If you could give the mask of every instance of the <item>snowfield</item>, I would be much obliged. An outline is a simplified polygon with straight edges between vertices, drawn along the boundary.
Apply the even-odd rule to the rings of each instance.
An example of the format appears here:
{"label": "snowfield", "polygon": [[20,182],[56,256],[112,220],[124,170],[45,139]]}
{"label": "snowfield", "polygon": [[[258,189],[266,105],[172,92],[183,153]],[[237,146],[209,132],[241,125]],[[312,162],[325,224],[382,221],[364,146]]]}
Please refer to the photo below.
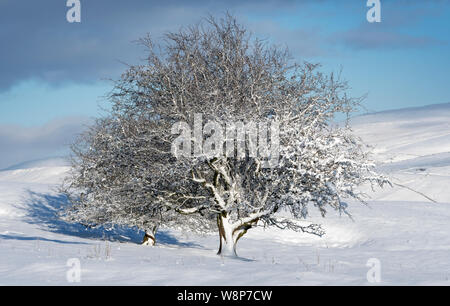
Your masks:
{"label": "snowfield", "polygon": [[[70,169],[58,160],[54,162],[27,163],[0,172],[0,285],[69,285],[73,284],[90,285],[375,285],[367,275],[371,267],[367,262],[379,262],[379,285],[450,285],[450,103],[431,106],[378,113],[357,117],[352,122],[353,130],[366,142],[375,146],[375,158],[381,170],[389,175],[399,185],[372,193],[368,206],[350,202],[349,208],[354,220],[331,211],[325,219],[314,214],[308,221],[321,223],[327,233],[323,238],[274,229],[252,229],[239,241],[237,251],[240,257],[236,259],[217,256],[219,234],[201,235],[175,231],[162,231],[157,236],[159,245],[152,247],[139,245],[143,234],[132,229],[100,230],[87,230],[80,226],[68,224],[56,219],[56,211],[65,204],[64,198],[59,196],[55,188]],[[81,269],[80,283],[69,283],[67,276],[73,268],[66,264],[71,257],[79,260]]]}

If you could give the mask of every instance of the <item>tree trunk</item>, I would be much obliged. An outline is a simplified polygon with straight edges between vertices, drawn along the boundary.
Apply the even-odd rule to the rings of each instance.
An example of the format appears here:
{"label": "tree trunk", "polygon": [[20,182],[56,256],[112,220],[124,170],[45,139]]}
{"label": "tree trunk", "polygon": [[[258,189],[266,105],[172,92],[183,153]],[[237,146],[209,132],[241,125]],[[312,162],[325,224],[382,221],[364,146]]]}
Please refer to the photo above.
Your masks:
{"label": "tree trunk", "polygon": [[223,213],[217,216],[217,222],[219,230],[220,243],[219,248],[218,255],[229,256],[237,256],[236,249],[237,242],[246,234],[248,230],[254,226],[258,222],[259,218],[249,221],[240,225],[234,228],[230,223],[226,213]]}
{"label": "tree trunk", "polygon": [[155,226],[150,230],[146,230],[144,236],[143,240],[142,245],[147,245],[154,246],[156,243],[156,238],[157,226]]}
{"label": "tree trunk", "polygon": [[239,237],[235,237],[235,234],[227,217],[225,212],[217,217],[217,221],[219,230],[220,243],[219,248],[218,255],[227,256],[233,256],[231,257],[237,256],[236,249],[236,244]]}

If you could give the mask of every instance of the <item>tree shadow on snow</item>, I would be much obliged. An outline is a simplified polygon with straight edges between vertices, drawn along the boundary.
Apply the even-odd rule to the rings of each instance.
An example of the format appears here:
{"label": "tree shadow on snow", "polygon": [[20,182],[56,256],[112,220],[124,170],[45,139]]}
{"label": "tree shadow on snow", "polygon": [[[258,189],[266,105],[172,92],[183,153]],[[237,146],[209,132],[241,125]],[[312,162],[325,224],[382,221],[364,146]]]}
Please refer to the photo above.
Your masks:
{"label": "tree shadow on snow", "polygon": [[240,255],[235,256],[219,255],[222,259],[232,260],[236,261],[249,262],[257,262],[257,260],[244,257],[238,256]]}
{"label": "tree shadow on snow", "polygon": [[26,236],[14,235],[0,234],[0,239],[7,240],[12,240],[31,241],[40,241],[53,242],[63,244],[86,244],[88,243],[80,242],[76,242],[66,241],[55,239],[49,239],[41,237],[35,236]]}
{"label": "tree shadow on snow", "polygon": [[[28,190],[24,209],[26,213],[25,222],[37,225],[46,231],[88,239],[96,239],[121,242],[129,242],[139,244],[143,241],[144,232],[135,228],[120,226],[116,226],[112,228],[99,227],[97,228],[89,228],[79,224],[66,222],[59,217],[60,212],[69,206],[68,198],[63,194],[57,194],[55,195],[35,192]],[[188,247],[201,248],[201,246],[192,242],[181,242],[175,237],[164,231],[159,231],[156,237],[158,244],[174,245],[184,247]],[[16,239],[27,240],[46,240],[45,238],[33,237],[23,237],[17,236]],[[14,239],[14,237],[3,237],[3,234],[0,238],[9,239]],[[63,241],[49,240],[50,241],[65,243]]]}

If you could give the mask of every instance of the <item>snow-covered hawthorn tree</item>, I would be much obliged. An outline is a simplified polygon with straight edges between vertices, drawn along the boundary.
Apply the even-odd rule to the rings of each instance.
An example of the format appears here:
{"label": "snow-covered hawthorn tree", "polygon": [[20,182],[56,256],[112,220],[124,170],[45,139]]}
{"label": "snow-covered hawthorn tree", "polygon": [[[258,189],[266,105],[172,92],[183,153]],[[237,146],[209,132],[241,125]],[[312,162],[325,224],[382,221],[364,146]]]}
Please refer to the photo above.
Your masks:
{"label": "snow-covered hawthorn tree", "polygon": [[[336,113],[350,114],[359,104],[360,100],[346,96],[347,84],[333,74],[327,75],[318,71],[319,65],[305,62],[300,64],[292,63],[287,51],[255,38],[229,14],[222,19],[207,18],[203,23],[166,35],[162,45],[155,45],[149,36],[140,40],[147,50],[146,63],[129,67],[117,83],[111,95],[112,109],[106,125],[114,127],[108,132],[94,130],[89,141],[75,151],[80,158],[74,166],[75,188],[94,191],[88,204],[82,200],[75,210],[83,210],[84,214],[144,227],[154,223],[184,226],[193,229],[209,228],[212,220],[216,222],[220,239],[219,254],[236,255],[236,242],[250,229],[258,225],[271,226],[319,235],[324,234],[319,225],[306,223],[300,219],[307,217],[309,206],[315,206],[324,217],[328,208],[347,213],[345,199],[352,198],[363,202],[365,196],[357,187],[365,183],[381,186],[388,182],[384,177],[376,173],[361,142],[352,135],[348,125],[333,125]],[[120,185],[119,191],[110,193],[111,185]],[[115,148],[103,151],[102,146]]]}

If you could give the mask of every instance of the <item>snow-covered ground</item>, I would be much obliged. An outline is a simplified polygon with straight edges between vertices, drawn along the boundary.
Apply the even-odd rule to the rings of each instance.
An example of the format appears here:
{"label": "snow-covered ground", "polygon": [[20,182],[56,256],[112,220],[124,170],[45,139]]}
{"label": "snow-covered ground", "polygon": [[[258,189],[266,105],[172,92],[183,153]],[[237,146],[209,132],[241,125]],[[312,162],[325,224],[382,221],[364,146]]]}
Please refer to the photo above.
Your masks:
{"label": "snow-covered ground", "polygon": [[[132,284],[149,285],[370,285],[367,274],[371,267],[367,266],[369,259],[379,262],[381,285],[450,285],[450,103],[427,107],[386,112],[354,118],[353,125],[355,132],[368,143],[375,145],[376,159],[381,169],[392,177],[395,182],[416,191],[396,186],[374,193],[368,207],[354,202],[348,204],[354,220],[331,213],[324,219],[314,215],[310,220],[322,223],[327,233],[323,238],[272,229],[252,229],[238,244],[239,259],[217,257],[218,235],[198,235],[165,230],[158,235],[159,246],[153,247],[140,246],[141,233],[128,229],[112,231],[86,230],[79,226],[67,224],[55,218],[56,210],[64,204],[64,198],[59,196],[55,188],[68,170],[61,161],[29,163],[0,172],[0,285],[8,284],[67,285],[67,274],[72,268],[66,265],[69,258],[77,258],[81,265],[81,285]],[[426,196],[437,202],[429,201]]]}
{"label": "snow-covered ground", "polygon": [[[380,169],[391,176],[393,182],[406,186],[424,194],[436,201],[450,203],[450,141],[450,103],[376,113],[358,117],[353,120],[354,131],[367,143],[374,147],[375,158],[380,165]],[[392,189],[387,189],[373,196],[373,200],[406,201],[422,201],[427,199],[418,193],[414,193],[407,189],[396,186]]]}

